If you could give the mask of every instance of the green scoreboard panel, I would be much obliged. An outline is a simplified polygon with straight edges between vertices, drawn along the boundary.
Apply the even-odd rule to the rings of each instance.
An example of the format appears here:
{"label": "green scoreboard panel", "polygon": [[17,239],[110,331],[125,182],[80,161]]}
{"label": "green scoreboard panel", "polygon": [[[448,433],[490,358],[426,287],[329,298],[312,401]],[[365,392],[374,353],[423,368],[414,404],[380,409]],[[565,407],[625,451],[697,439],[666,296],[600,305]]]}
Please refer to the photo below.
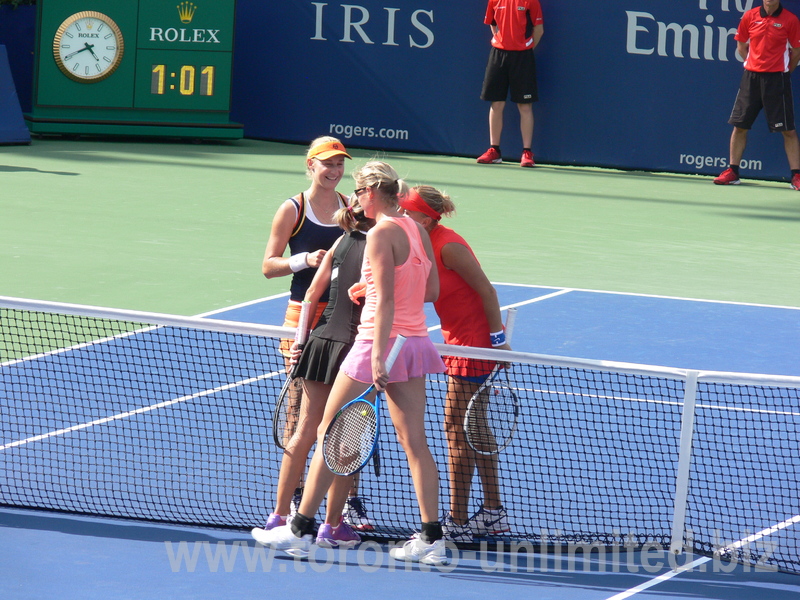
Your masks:
{"label": "green scoreboard panel", "polygon": [[33,109],[25,118],[32,133],[160,135],[170,136],[237,139],[242,137],[242,126],[229,121],[235,6],[235,0],[39,0],[36,67]]}

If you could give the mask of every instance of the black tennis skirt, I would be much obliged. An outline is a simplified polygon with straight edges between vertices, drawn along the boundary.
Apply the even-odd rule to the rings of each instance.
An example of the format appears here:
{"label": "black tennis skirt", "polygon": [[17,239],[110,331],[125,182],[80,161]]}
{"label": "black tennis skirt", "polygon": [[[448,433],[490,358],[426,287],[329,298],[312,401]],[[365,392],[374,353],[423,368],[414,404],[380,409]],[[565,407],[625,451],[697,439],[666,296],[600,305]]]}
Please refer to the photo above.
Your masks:
{"label": "black tennis skirt", "polygon": [[299,360],[297,372],[298,376],[311,381],[315,381],[327,384],[333,384],[342,363],[351,347],[349,343],[328,340],[323,338],[310,336]]}

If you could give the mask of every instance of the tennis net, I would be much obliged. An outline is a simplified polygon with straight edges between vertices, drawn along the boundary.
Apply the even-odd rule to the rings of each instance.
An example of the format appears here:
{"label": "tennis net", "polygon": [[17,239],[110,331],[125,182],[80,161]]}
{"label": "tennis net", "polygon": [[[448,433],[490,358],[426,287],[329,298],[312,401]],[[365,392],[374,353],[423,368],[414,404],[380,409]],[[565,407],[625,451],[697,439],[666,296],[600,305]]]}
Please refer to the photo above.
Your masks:
{"label": "tennis net", "polygon": [[[0,505],[182,524],[239,528],[260,526],[274,505],[281,451],[272,443],[271,414],[285,376],[278,338],[294,335],[290,329],[217,320],[98,308],[0,297]],[[645,546],[698,553],[800,573],[800,502],[797,473],[800,466],[800,378],[704,372],[437,345],[441,353],[510,363],[505,376],[521,402],[515,439],[498,457],[503,501],[512,531],[496,538],[526,549],[561,546],[640,548]],[[360,487],[378,538],[403,539],[419,524],[408,464],[392,432],[381,439],[381,476],[375,476],[370,466],[362,472]],[[447,479],[448,452],[443,428],[446,376],[431,376],[427,382],[429,443],[440,470],[440,505],[449,506]],[[470,511],[479,509],[482,494],[476,477],[471,486]]]}

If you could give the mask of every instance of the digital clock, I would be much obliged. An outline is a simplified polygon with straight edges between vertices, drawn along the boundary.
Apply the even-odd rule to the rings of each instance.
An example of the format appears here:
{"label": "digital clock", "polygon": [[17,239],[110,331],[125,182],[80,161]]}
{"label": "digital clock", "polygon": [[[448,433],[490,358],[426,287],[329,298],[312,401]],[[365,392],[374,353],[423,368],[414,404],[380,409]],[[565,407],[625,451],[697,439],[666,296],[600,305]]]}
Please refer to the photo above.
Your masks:
{"label": "digital clock", "polygon": [[150,108],[228,110],[230,98],[230,82],[231,62],[229,56],[221,52],[177,50],[140,50],[137,56],[136,67],[136,86],[134,102],[135,106],[141,108]]}
{"label": "digital clock", "polygon": [[[151,94],[163,95],[168,90],[177,90],[181,95],[190,96],[196,93],[206,96],[214,96],[215,75],[216,67],[211,65],[197,67],[189,65],[182,65],[179,72],[173,71],[169,73],[169,83],[167,83],[167,73],[166,64],[152,65]],[[177,79],[177,83],[173,82]]]}

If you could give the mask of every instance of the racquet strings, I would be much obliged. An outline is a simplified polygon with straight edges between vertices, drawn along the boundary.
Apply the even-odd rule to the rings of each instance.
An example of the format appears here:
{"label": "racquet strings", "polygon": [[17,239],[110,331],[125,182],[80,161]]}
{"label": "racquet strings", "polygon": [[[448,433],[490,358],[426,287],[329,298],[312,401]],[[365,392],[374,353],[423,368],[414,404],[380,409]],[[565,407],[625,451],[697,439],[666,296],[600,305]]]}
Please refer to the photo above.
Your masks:
{"label": "racquet strings", "polygon": [[[518,402],[517,397],[504,381],[503,370],[511,365],[497,364],[487,380],[471,399],[465,417],[464,428],[468,444],[476,452],[487,455],[497,453],[509,444],[516,428],[518,413]],[[508,310],[505,329],[507,341],[510,345],[518,309],[511,306]]]}
{"label": "racquet strings", "polygon": [[285,449],[295,430],[299,421],[302,395],[302,378],[295,377],[293,368],[283,385],[277,402],[273,419],[273,435],[276,445],[281,449]]}
{"label": "racquet strings", "polygon": [[466,433],[473,449],[482,454],[493,454],[498,452],[508,445],[516,428],[518,405],[516,396],[512,390],[503,382],[496,381],[487,386],[476,395],[469,409],[470,414],[466,418],[467,429]]}
{"label": "racquet strings", "polygon": [[332,424],[326,440],[326,461],[330,470],[337,474],[349,474],[359,469],[368,459],[377,436],[377,416],[372,404],[364,399],[350,404],[343,409]]}

